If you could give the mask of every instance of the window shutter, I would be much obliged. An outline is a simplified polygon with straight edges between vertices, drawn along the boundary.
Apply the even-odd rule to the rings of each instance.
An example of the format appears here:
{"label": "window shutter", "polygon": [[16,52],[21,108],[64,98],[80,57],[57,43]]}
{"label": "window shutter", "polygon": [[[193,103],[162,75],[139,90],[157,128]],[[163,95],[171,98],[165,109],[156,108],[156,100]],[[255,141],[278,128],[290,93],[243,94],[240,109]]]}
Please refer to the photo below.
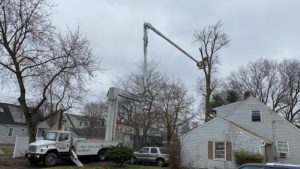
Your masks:
{"label": "window shutter", "polygon": [[226,142],[226,161],[232,161],[232,143],[230,142]]}
{"label": "window shutter", "polygon": [[213,141],[208,141],[208,159],[213,159]]}

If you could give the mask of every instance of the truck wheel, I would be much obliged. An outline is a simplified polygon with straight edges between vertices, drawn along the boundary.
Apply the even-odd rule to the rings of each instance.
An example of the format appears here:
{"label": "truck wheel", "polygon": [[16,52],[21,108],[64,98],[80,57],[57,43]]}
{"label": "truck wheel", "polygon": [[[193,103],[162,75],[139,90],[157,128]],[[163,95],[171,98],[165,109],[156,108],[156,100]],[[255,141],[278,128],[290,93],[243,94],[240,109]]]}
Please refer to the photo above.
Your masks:
{"label": "truck wheel", "polygon": [[36,165],[41,161],[38,159],[32,158],[28,158],[28,160],[32,165]]}
{"label": "truck wheel", "polygon": [[97,155],[97,160],[100,161],[104,161],[106,158],[106,151],[104,150],[100,150]]}
{"label": "truck wheel", "polygon": [[163,167],[165,164],[163,159],[158,159],[156,162],[158,166]]}
{"label": "truck wheel", "polygon": [[56,165],[58,161],[58,157],[57,154],[53,153],[48,153],[50,154],[47,154],[44,160],[44,162],[45,166],[50,167],[55,166]]}

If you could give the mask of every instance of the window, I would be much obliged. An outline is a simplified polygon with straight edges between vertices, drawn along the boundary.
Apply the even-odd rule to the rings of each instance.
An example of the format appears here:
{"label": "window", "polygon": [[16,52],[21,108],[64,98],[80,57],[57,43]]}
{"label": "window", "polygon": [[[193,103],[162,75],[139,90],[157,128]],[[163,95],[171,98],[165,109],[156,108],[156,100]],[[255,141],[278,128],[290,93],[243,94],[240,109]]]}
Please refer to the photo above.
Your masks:
{"label": "window", "polygon": [[157,149],[155,148],[151,148],[151,152],[149,153],[153,153],[157,154]]}
{"label": "window", "polygon": [[9,128],[8,131],[8,136],[11,137],[13,136],[13,131],[14,129],[13,128]]}
{"label": "window", "polygon": [[21,132],[25,132],[26,130],[27,129],[23,128],[22,127]]}
{"label": "window", "polygon": [[288,143],[287,141],[278,141],[277,144],[277,151],[280,153],[288,153],[289,152]]}
{"label": "window", "polygon": [[80,120],[80,126],[82,126],[82,122]]}
{"label": "window", "polygon": [[84,125],[87,126],[87,122],[84,122]]}
{"label": "window", "polygon": [[215,148],[214,151],[215,149],[214,154],[214,158],[217,159],[225,159],[225,143],[223,142],[215,142],[214,147]]}
{"label": "window", "polygon": [[64,141],[68,140],[69,136],[69,134],[67,133],[60,133],[59,137],[59,141]]}
{"label": "window", "polygon": [[45,135],[44,141],[45,140],[49,140],[56,141],[57,139],[58,133],[56,132],[47,132]]}
{"label": "window", "polygon": [[4,109],[0,107],[0,111],[1,113],[4,112]]}
{"label": "window", "polygon": [[261,120],[261,115],[260,110],[252,110],[252,121],[255,122],[260,122]]}
{"label": "window", "polygon": [[143,148],[138,152],[143,153],[149,153],[149,148]]}

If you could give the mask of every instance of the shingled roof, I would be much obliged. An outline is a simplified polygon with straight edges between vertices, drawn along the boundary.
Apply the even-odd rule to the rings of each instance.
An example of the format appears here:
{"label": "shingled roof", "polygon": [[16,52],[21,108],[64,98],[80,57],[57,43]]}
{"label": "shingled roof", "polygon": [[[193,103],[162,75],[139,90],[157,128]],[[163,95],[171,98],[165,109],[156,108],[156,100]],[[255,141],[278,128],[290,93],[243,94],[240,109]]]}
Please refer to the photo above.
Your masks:
{"label": "shingled roof", "polygon": [[[0,124],[11,125],[19,125],[26,126],[26,120],[23,112],[20,105],[16,105],[7,103],[0,103]],[[47,123],[42,122],[37,126],[44,128],[44,127],[48,128],[49,127]],[[36,117],[41,116],[41,112],[37,112],[33,117],[34,118],[38,118]]]}
{"label": "shingled roof", "polygon": [[[19,105],[15,105],[6,103],[0,103],[0,124],[20,125],[26,125],[24,116]],[[16,111],[17,110],[19,111]]]}

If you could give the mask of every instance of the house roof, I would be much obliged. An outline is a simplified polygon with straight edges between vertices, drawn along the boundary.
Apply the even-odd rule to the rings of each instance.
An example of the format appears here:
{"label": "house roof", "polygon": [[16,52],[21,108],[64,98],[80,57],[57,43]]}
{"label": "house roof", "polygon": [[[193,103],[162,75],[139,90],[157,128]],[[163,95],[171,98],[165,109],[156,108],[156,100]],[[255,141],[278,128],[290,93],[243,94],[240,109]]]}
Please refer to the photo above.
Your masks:
{"label": "house roof", "polygon": [[[16,105],[7,103],[0,103],[0,124],[13,125],[19,125],[26,126],[26,120],[23,112],[20,105]],[[40,122],[42,123],[39,123],[38,127],[42,128],[46,128],[50,127],[44,122]],[[38,113],[34,115],[33,114],[33,118],[36,118],[42,114]],[[3,109],[3,113],[2,111]]]}
{"label": "house roof", "polygon": [[224,115],[229,113],[237,107],[242,103],[245,101],[239,101],[237,102],[236,102],[229,104],[213,108],[213,110],[216,110],[217,112],[217,116],[219,115],[218,113],[221,113],[224,117]]}
{"label": "house roof", "polygon": [[[14,105],[6,103],[0,103],[1,112],[0,113],[0,124],[18,125],[26,125],[24,116],[19,105]],[[3,113],[2,111],[3,109]]]}
{"label": "house roof", "polygon": [[250,131],[234,123],[224,119],[224,118],[217,117],[197,127],[185,134],[182,136],[185,137],[187,135],[191,134],[191,133],[196,131],[197,130],[198,130],[207,125],[208,125],[217,120],[219,120],[231,125],[234,127],[239,129],[240,130],[245,131],[243,132],[247,133],[253,137],[254,137],[266,143],[270,144],[273,142],[269,140]]}
{"label": "house roof", "polygon": [[77,119],[83,121],[89,121],[88,117],[82,115],[78,115],[74,114],[66,113],[67,116],[76,118]]}
{"label": "house roof", "polygon": [[272,141],[264,137],[259,135],[244,128],[240,126],[239,125],[227,120],[223,118],[220,118],[223,120],[242,130],[258,138],[266,143],[270,143],[268,144],[272,143]]}

